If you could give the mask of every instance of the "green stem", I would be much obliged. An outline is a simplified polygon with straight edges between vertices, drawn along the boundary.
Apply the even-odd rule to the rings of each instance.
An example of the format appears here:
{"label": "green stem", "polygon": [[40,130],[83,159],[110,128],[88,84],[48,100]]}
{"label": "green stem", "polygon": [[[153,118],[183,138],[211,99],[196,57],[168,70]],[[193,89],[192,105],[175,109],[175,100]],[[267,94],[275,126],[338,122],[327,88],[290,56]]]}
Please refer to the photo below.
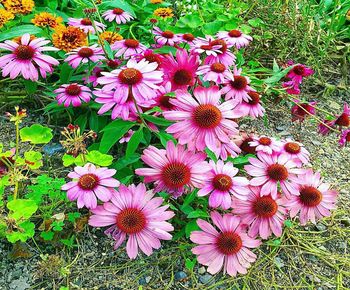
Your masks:
{"label": "green stem", "polygon": [[132,24],[131,24],[129,28],[129,32],[131,35],[133,39],[137,39],[133,33],[132,28],[138,23],[136,22]]}

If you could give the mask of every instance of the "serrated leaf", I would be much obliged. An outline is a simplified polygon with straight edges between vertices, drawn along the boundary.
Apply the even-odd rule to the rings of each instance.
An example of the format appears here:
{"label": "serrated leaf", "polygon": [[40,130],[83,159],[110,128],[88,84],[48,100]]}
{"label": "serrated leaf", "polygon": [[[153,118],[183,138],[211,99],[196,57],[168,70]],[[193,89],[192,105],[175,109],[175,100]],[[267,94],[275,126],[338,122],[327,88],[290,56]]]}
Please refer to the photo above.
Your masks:
{"label": "serrated leaf", "polygon": [[28,219],[37,211],[38,207],[38,206],[34,200],[26,199],[17,199],[11,201],[7,203],[7,208],[12,212],[9,214],[9,218],[10,217],[18,221],[18,220],[22,219],[24,220]]}
{"label": "serrated leaf", "polygon": [[95,150],[88,152],[88,154],[86,156],[87,161],[88,161],[95,164],[96,165],[103,166],[107,166],[111,165],[113,161],[113,157],[112,155],[104,154],[96,150]]}

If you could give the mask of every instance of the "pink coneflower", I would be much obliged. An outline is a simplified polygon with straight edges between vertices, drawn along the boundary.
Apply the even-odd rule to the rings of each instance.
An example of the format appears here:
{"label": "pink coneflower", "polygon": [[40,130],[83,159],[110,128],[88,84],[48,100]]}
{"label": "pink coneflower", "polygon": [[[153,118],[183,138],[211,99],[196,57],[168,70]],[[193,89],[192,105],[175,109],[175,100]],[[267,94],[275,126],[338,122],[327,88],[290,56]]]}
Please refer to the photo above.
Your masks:
{"label": "pink coneflower", "polygon": [[[101,115],[105,113],[111,109],[111,117],[113,120],[117,118],[121,118],[125,120],[135,121],[137,119],[138,115],[137,109],[134,101],[130,93],[128,98],[125,100],[120,96],[115,94],[111,91],[96,90],[92,93],[98,97],[94,101],[100,104],[103,104],[101,108],[99,109],[98,114]],[[146,107],[149,105],[148,102],[142,101],[138,102],[138,106],[142,107]]]}
{"label": "pink coneflower", "polygon": [[[287,78],[291,80],[296,84],[300,85],[302,82],[303,78],[309,76],[313,74],[315,72],[310,68],[308,67],[303,64],[296,64],[288,73],[286,76]],[[289,62],[289,65],[293,65],[293,62]]]}
{"label": "pink coneflower", "polygon": [[60,64],[57,60],[50,56],[41,53],[45,51],[57,51],[57,48],[44,46],[50,42],[50,41],[43,38],[36,38],[30,41],[30,34],[27,33],[22,36],[19,43],[7,39],[4,43],[0,43],[0,48],[11,51],[11,53],[0,57],[0,67],[2,70],[2,76],[5,77],[9,75],[11,79],[15,79],[18,75],[22,75],[24,79],[29,79],[33,81],[38,81],[39,77],[38,70],[43,78],[46,78],[46,74],[54,72],[52,66]]}
{"label": "pink coneflower", "polygon": [[196,71],[198,67],[199,63],[198,56],[192,54],[188,55],[187,51],[183,49],[178,49],[176,53],[176,59],[171,54],[164,57],[162,65],[164,72],[164,78],[165,78],[164,82],[170,81],[172,85],[172,90],[181,89],[187,89],[188,86],[194,85],[196,76]]}
{"label": "pink coneflower", "polygon": [[[88,18],[83,18],[77,19],[73,18],[69,18],[68,25],[77,27],[81,29],[86,33],[88,33],[95,34],[96,32],[91,20]],[[100,22],[94,21],[94,23],[96,27],[98,32],[102,32],[105,28],[106,26]]]}
{"label": "pink coneflower", "polygon": [[60,106],[63,102],[65,107],[69,107],[71,103],[72,104],[74,108],[75,107],[81,106],[82,102],[82,101],[87,103],[90,101],[91,97],[91,91],[88,87],[74,83],[71,84],[66,84],[62,85],[57,89],[53,92],[57,94],[56,98]]}
{"label": "pink coneflower", "polygon": [[240,148],[233,142],[231,141],[227,143],[221,143],[221,145],[219,157],[220,158],[223,160],[225,160],[229,157],[234,157],[238,155],[241,151]]}
{"label": "pink coneflower", "polygon": [[234,46],[238,49],[248,46],[251,41],[253,40],[251,36],[245,34],[238,30],[233,30],[229,31],[221,31],[217,33],[217,37],[224,40],[229,44]]}
{"label": "pink coneflower", "polygon": [[222,216],[217,212],[211,212],[211,218],[213,222],[219,230],[215,229],[212,225],[202,219],[198,219],[197,222],[202,231],[193,231],[190,236],[191,241],[199,245],[192,249],[192,253],[198,256],[197,258],[199,263],[209,267],[207,271],[212,274],[216,274],[223,268],[224,275],[226,272],[231,276],[236,276],[237,272],[242,274],[246,274],[247,270],[256,259],[256,255],[247,248],[256,248],[262,243],[259,241],[249,237],[243,227],[241,227],[241,222],[239,217],[226,214]]}
{"label": "pink coneflower", "polygon": [[253,92],[248,92],[248,94],[250,98],[251,99],[247,102],[244,100],[234,108],[241,112],[241,116],[243,117],[245,116],[249,116],[253,118],[256,118],[264,116],[265,109],[263,107],[260,102],[260,96],[258,93],[251,91]]}
{"label": "pink coneflower", "polygon": [[120,8],[115,8],[111,10],[107,10],[102,16],[103,16],[105,20],[110,21],[108,22],[116,21],[117,24],[124,24],[130,21],[135,18],[130,14],[130,13]]}
{"label": "pink coneflower", "polygon": [[155,36],[155,39],[156,43],[162,46],[166,45],[173,46],[177,43],[179,42],[179,36],[171,31],[169,30],[162,31],[160,28],[156,27],[154,27],[152,32]]}
{"label": "pink coneflower", "polygon": [[89,47],[83,47],[75,49],[68,53],[67,54],[68,56],[64,61],[69,63],[74,69],[78,67],[81,63],[85,64],[89,62],[95,63],[101,60],[105,59],[104,54],[102,49],[95,44]]}
{"label": "pink coneflower", "polygon": [[221,159],[216,163],[210,159],[209,163],[212,169],[207,174],[205,184],[198,192],[198,196],[205,196],[210,194],[209,199],[209,206],[215,208],[220,207],[226,210],[231,207],[231,194],[239,199],[245,200],[250,192],[247,187],[249,185],[249,181],[244,177],[238,177],[236,176],[239,170],[233,166],[231,162],[224,163]]}
{"label": "pink coneflower", "polygon": [[300,92],[299,84],[294,82],[293,80],[289,80],[291,81],[284,82],[282,83],[282,87],[285,88],[287,93],[293,95],[300,95],[301,90]]}
{"label": "pink coneflower", "polygon": [[261,238],[266,239],[273,233],[277,237],[281,236],[283,224],[287,211],[284,207],[284,200],[279,195],[276,199],[269,195],[262,195],[260,191],[260,187],[250,187],[250,193],[246,201],[237,199],[233,199],[232,202],[233,213],[241,217],[243,223],[249,225],[248,235],[254,238],[260,235]]}
{"label": "pink coneflower", "polygon": [[160,88],[158,91],[158,95],[155,100],[156,103],[155,106],[159,106],[163,111],[167,111],[174,110],[176,109],[175,105],[174,105],[169,101],[173,98],[169,95],[172,91],[171,86],[171,84],[172,83],[168,82],[166,84],[161,87]]}
{"label": "pink coneflower", "polygon": [[320,134],[326,136],[324,135],[328,135],[331,129],[332,127],[333,129],[334,124],[334,120],[323,120],[323,122],[318,125],[318,129]]}
{"label": "pink coneflower", "polygon": [[169,141],[168,142],[165,150],[150,146],[144,150],[141,159],[152,168],[140,168],[135,170],[136,174],[143,176],[145,176],[145,182],[155,182],[156,186],[155,191],[158,192],[164,190],[173,194],[175,198],[181,195],[187,189],[198,188],[202,187],[206,178],[206,173],[211,169],[205,159],[207,154],[201,153],[195,153],[188,151],[181,145],[175,146],[173,142]]}
{"label": "pink coneflower", "polygon": [[103,69],[97,66],[95,66],[91,73],[92,74],[87,77],[83,77],[84,83],[92,83],[93,87],[96,87],[98,84],[97,79],[102,76],[101,72],[103,72]]}
{"label": "pink coneflower", "polygon": [[127,238],[126,249],[127,253],[130,259],[134,259],[138,256],[139,249],[148,256],[152,254],[153,249],[159,249],[161,246],[160,240],[171,240],[172,236],[169,232],[174,230],[173,226],[168,222],[174,215],[173,211],[168,211],[169,205],[162,206],[163,200],[161,197],[154,197],[154,193],[147,191],[145,185],[141,183],[136,186],[132,185],[129,186],[121,185],[117,193],[113,195],[112,200],[90,211],[94,214],[89,219],[88,224],[94,227],[101,227],[110,226],[105,232],[105,234],[112,237],[115,242],[114,249],[117,249]]}
{"label": "pink coneflower", "polygon": [[309,164],[310,154],[306,149],[302,143],[294,141],[290,139],[287,139],[283,142],[281,142],[281,152],[282,154],[286,154],[289,158],[294,160],[296,162],[302,164]]}
{"label": "pink coneflower", "polygon": [[134,133],[135,132],[131,129],[129,130],[128,131],[125,135],[124,133],[124,135],[119,141],[120,144],[129,142]]}
{"label": "pink coneflower", "polygon": [[213,55],[214,56],[218,56],[216,55],[221,54],[221,50],[220,50],[222,46],[221,44],[212,44],[213,39],[212,37],[207,35],[205,38],[199,37],[195,38],[192,45],[191,46],[191,52],[199,55],[204,54],[207,56]]}
{"label": "pink coneflower", "polygon": [[280,151],[280,144],[276,139],[265,136],[261,136],[259,137],[255,136],[251,138],[254,140],[250,142],[251,147],[255,147],[255,151],[258,152],[260,151],[265,153],[270,154],[275,153]]}
{"label": "pink coneflower", "polygon": [[[350,106],[346,103],[345,102],[343,112],[341,115],[335,116],[337,117],[333,120],[325,120],[324,123],[330,127],[333,128],[336,126],[339,126],[340,130],[342,127],[349,127],[350,125]],[[327,135],[330,131],[331,129],[321,123],[319,126],[319,132],[323,135]]]}
{"label": "pink coneflower", "polygon": [[301,122],[303,122],[307,116],[314,115],[316,114],[316,110],[315,105],[318,103],[316,102],[301,102],[298,100],[293,100],[294,103],[298,103],[291,108],[292,117],[292,121],[296,121],[297,120]]}
{"label": "pink coneflower", "polygon": [[138,40],[134,39],[125,39],[123,40],[117,41],[113,44],[111,48],[114,50],[118,50],[115,55],[116,58],[123,56],[124,56],[125,60],[136,54],[139,54],[143,52],[147,49],[147,47],[140,43]]}
{"label": "pink coneflower", "polygon": [[230,79],[232,79],[232,74],[227,68],[224,64],[220,63],[217,62],[210,65],[204,65],[199,67],[196,74],[200,76],[201,75],[203,75],[203,80],[206,81],[212,81],[216,83],[217,84],[221,84],[226,82]]}
{"label": "pink coneflower", "polygon": [[186,33],[182,34],[178,34],[178,39],[179,37],[178,43],[186,43],[190,45],[190,46],[194,44],[195,36],[193,34],[189,33]]}
{"label": "pink coneflower", "polygon": [[261,186],[261,193],[263,196],[270,195],[275,199],[277,198],[278,184],[281,186],[283,192],[288,198],[293,195],[298,195],[298,183],[300,183],[300,175],[305,174],[305,169],[296,168],[297,164],[287,156],[282,154],[281,155],[273,154],[275,155],[270,155],[263,153],[258,153],[256,158],[249,158],[250,165],[246,165],[244,167],[248,174],[254,177],[249,183],[253,186]]}
{"label": "pink coneflower", "polygon": [[124,67],[116,69],[111,72],[102,72],[103,77],[98,78],[98,83],[103,85],[103,91],[110,91],[114,90],[114,97],[119,98],[124,102],[127,100],[131,93],[137,102],[141,102],[152,99],[156,97],[156,90],[159,89],[159,85],[162,81],[163,72],[156,70],[157,66],[157,63],[150,63],[144,59],[139,62],[131,58]]}
{"label": "pink coneflower", "polygon": [[343,130],[340,135],[339,144],[342,147],[346,146],[347,143],[350,143],[350,129],[346,129],[348,130]]}
{"label": "pink coneflower", "polygon": [[138,54],[134,55],[134,58],[138,61],[142,60],[143,59],[147,60],[150,63],[156,62],[158,65],[159,66],[161,65],[162,61],[162,56],[159,54],[154,53],[153,50],[149,49],[147,49],[140,54]]}
{"label": "pink coneflower", "polygon": [[302,181],[300,185],[298,190],[300,195],[296,196],[292,196],[287,200],[285,201],[285,205],[289,210],[290,216],[295,217],[300,211],[300,215],[299,217],[301,225],[305,225],[309,220],[315,224],[316,220],[320,219],[325,216],[331,216],[330,210],[335,209],[336,207],[337,192],[329,189],[330,185],[322,182],[319,172],[313,173],[312,170],[307,170],[307,173],[303,176]]}
{"label": "pink coneflower", "polygon": [[242,69],[237,70],[235,67],[233,77],[230,78],[225,85],[221,90],[221,94],[226,94],[225,98],[226,100],[231,99],[236,100],[234,101],[241,103],[244,99],[244,101],[248,102],[251,98],[248,93],[256,91],[249,86],[250,82],[250,81],[249,77],[243,76],[241,74]]}
{"label": "pink coneflower", "polygon": [[239,132],[236,130],[237,124],[230,119],[235,118],[235,112],[233,111],[234,103],[232,100],[221,103],[221,95],[218,87],[214,86],[209,88],[197,87],[194,91],[194,97],[184,91],[177,91],[176,99],[169,100],[177,109],[173,111],[167,111],[162,113],[166,119],[178,122],[170,126],[166,129],[167,132],[173,134],[180,144],[187,144],[189,150],[196,151],[204,151],[206,147],[219,156],[221,148],[221,143],[230,143],[230,137]]}
{"label": "pink coneflower", "polygon": [[205,58],[204,63],[207,64],[211,64],[219,62],[227,66],[228,67],[232,66],[235,62],[236,58],[234,54],[228,49],[232,45],[227,44],[225,40],[221,39],[216,39],[211,42],[211,46],[221,45],[220,52],[219,54],[215,55],[210,55]]}
{"label": "pink coneflower", "polygon": [[244,131],[240,131],[239,134],[239,135],[234,136],[233,142],[239,147],[243,154],[243,155],[250,154],[256,154],[256,146],[251,146],[250,144],[253,140],[254,135],[253,133],[249,133],[249,134]]}
{"label": "pink coneflower", "polygon": [[113,193],[115,192],[114,188],[119,186],[120,182],[112,177],[117,171],[113,169],[109,169],[105,167],[97,168],[92,163],[87,163],[84,167],[78,166],[75,167],[73,172],[68,173],[68,177],[74,179],[61,187],[62,190],[66,190],[68,199],[72,201],[77,200],[77,204],[78,208],[86,207],[90,209],[96,208],[97,204],[97,198],[102,201],[105,202],[109,201],[112,197]]}

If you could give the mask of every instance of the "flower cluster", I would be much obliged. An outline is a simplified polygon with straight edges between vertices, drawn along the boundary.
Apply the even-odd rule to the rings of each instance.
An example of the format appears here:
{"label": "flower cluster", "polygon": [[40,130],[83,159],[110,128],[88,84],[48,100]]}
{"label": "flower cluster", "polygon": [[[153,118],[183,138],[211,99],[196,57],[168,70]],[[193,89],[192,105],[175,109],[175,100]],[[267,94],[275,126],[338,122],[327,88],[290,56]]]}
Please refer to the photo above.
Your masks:
{"label": "flower cluster", "polygon": [[[68,70],[78,74],[60,83],[53,91],[58,106],[95,110],[100,115],[110,115],[111,119],[129,125],[116,141],[117,144],[128,143],[138,135],[130,128],[134,125],[150,129],[149,135],[140,138],[145,146],[135,171],[137,178],[130,180],[130,185],[123,185],[116,170],[83,161],[83,166],[77,166],[67,176],[73,180],[62,186],[69,200],[76,201],[78,208],[86,208],[90,211],[89,224],[94,227],[107,227],[105,233],[113,239],[115,250],[126,241],[126,252],[131,259],[135,259],[140,251],[147,255],[161,247],[161,240],[171,240],[174,227],[169,221],[175,214],[170,208],[172,202],[179,204],[187,194],[192,193],[206,201],[205,209],[209,208],[213,225],[201,219],[196,220],[200,230],[191,232],[190,238],[196,245],[192,250],[201,264],[208,266],[208,273],[217,273],[222,269],[230,275],[244,274],[258,256],[251,251],[272,235],[281,236],[285,219],[298,216],[302,225],[330,215],[330,210],[334,209],[337,193],[321,180],[320,174],[312,171],[309,164],[310,154],[301,143],[289,139],[281,140],[239,131],[239,124],[244,117],[257,118],[263,116],[262,95],[255,77],[238,64],[237,51],[249,45],[253,39],[241,30],[219,31],[215,35],[195,36],[190,33],[177,33],[153,25],[159,20],[153,21],[151,30],[153,41],[152,45],[145,45],[132,34],[131,24],[127,38],[118,34],[119,28],[109,31],[107,26],[124,25],[134,20],[135,15],[118,7],[112,7],[94,20],[95,7],[85,12],[86,18],[69,18],[66,24],[60,17],[42,11],[31,22],[52,32],[52,46],[47,46],[51,41],[25,34],[16,40],[6,40],[0,47],[10,52],[0,57],[0,67],[4,77],[29,79],[33,81],[47,77],[59,63],[51,54],[62,49],[59,55]],[[86,151],[85,139],[92,136],[92,131],[84,135],[72,125],[63,132],[67,140],[61,143],[75,156]],[[289,63],[292,67],[286,77],[288,81],[283,84],[291,94],[299,94],[299,87],[304,77],[311,75],[313,71],[304,65]],[[348,127],[350,109],[346,106],[342,115],[327,123],[330,128],[335,126]],[[161,21],[174,15],[170,8],[157,8],[153,14]],[[296,119],[303,120],[306,116],[300,107],[313,113],[312,108],[303,103],[293,110]],[[235,156],[249,154],[246,158],[244,168],[235,168]],[[156,136],[167,136],[166,140],[160,138],[165,148],[150,143],[152,132]],[[26,14],[32,1],[17,1],[30,5],[14,13]],[[350,138],[349,130],[343,130],[342,137],[344,145]],[[166,128],[162,131],[152,119],[160,121]],[[120,29],[122,35],[127,30]]]}

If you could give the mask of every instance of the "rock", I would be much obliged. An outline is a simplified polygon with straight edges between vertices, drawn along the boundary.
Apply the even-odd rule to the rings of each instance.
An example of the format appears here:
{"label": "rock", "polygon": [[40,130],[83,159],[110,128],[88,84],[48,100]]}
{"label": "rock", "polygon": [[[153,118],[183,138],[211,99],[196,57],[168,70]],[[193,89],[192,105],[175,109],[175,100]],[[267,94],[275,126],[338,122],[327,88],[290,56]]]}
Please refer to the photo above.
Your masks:
{"label": "rock", "polygon": [[284,262],[280,257],[276,256],[275,259],[275,265],[279,268],[285,267],[283,266],[285,265]]}
{"label": "rock", "polygon": [[186,273],[182,271],[179,271],[175,273],[174,277],[176,281],[179,281],[184,279],[188,276],[187,275]]}
{"label": "rock", "polygon": [[206,272],[206,268],[202,266],[202,268],[201,266],[198,270],[198,273],[201,275],[205,273]]}
{"label": "rock", "polygon": [[63,147],[60,143],[55,143],[57,144],[48,144],[42,147],[44,153],[50,156],[51,156],[57,153],[63,152],[65,151]]}
{"label": "rock", "polygon": [[200,280],[201,283],[207,285],[205,284],[210,284],[214,282],[213,278],[212,280],[213,276],[207,273],[207,274],[200,276],[199,280]]}
{"label": "rock", "polygon": [[278,125],[275,127],[277,131],[281,132],[286,130],[287,128],[287,127],[282,125]]}
{"label": "rock", "polygon": [[327,228],[324,224],[320,223],[319,222],[316,226],[317,230],[321,231],[325,231]]}
{"label": "rock", "polygon": [[23,290],[27,289],[31,287],[27,282],[27,279],[23,277],[20,278],[15,280],[14,280],[9,284],[10,289],[17,290]]}

